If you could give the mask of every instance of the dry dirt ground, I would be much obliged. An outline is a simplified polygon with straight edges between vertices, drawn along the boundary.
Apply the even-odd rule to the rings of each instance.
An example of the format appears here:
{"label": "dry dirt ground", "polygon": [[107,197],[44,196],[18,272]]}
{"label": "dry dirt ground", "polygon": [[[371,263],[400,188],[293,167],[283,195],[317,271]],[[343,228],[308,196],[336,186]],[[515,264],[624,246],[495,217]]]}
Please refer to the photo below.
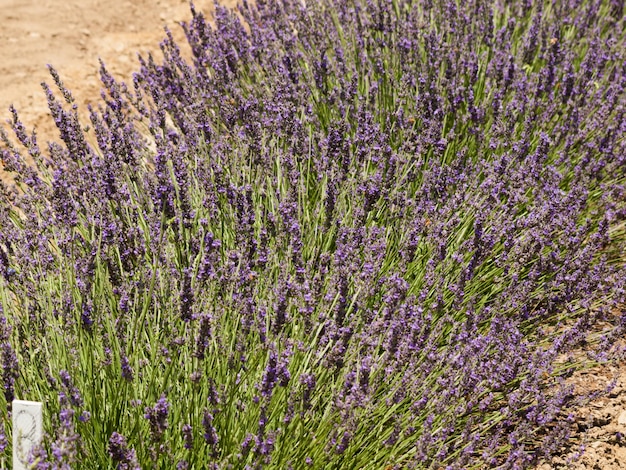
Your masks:
{"label": "dry dirt ground", "polygon": [[[116,78],[129,82],[133,72],[138,68],[137,53],[158,52],[158,45],[164,36],[163,27],[168,26],[181,42],[184,36],[178,22],[191,18],[187,0],[0,0],[0,126],[10,117],[8,107],[14,104],[28,130],[35,127],[42,141],[58,138],[53,123],[47,112],[45,95],[40,85],[42,81],[52,82],[45,64],[52,64],[59,72],[64,82],[73,93],[80,108],[85,112],[87,103],[97,103],[100,87],[98,76],[99,57]],[[564,458],[538,466],[540,470],[571,468],[577,469],[616,470],[626,468],[626,368],[623,363],[621,367],[608,366],[579,374],[572,379],[577,385],[586,389],[600,389],[613,379],[617,384],[611,394],[593,402],[578,412],[574,444],[561,452]],[[213,0],[194,0],[197,9],[208,14],[213,10]],[[567,459],[575,454],[582,444],[586,452],[575,464]],[[222,0],[222,5],[233,6],[236,0]]]}
{"label": "dry dirt ground", "polygon": [[626,469],[626,364],[622,362],[618,364],[600,366],[574,375],[570,381],[577,390],[589,392],[604,391],[609,385],[613,385],[611,391],[576,411],[571,444],[566,448],[561,450],[560,455],[553,462],[540,464],[536,470],[568,469],[581,470],[621,470]]}
{"label": "dry dirt ground", "polygon": [[[58,70],[64,82],[73,93],[80,108],[86,108],[86,103],[97,101],[101,84],[98,77],[99,57],[117,78],[130,82],[133,73],[138,67],[137,53],[159,52],[159,42],[163,39],[165,26],[171,29],[177,39],[182,42],[185,37],[178,23],[191,18],[188,0],[0,0],[0,123],[4,123],[9,116],[8,107],[13,103],[29,130],[35,125],[41,137],[55,137],[52,121],[47,114],[47,105],[41,82],[53,83],[46,66],[50,63]],[[213,11],[213,0],[195,0],[196,9],[208,13]],[[236,0],[221,0],[222,5],[234,7]]]}

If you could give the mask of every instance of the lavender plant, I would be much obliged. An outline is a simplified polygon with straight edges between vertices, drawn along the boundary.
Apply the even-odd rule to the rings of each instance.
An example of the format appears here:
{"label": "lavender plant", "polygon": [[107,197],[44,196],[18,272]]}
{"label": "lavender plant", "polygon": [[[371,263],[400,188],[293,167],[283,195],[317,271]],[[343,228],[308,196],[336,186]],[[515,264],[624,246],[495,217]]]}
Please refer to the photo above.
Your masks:
{"label": "lavender plant", "polygon": [[32,459],[34,468],[440,468],[524,468],[552,455],[568,440],[573,412],[586,399],[566,381],[575,370],[609,359],[624,328],[626,183],[626,67],[623,4],[615,1],[473,1],[349,0],[312,2],[259,0],[234,12],[217,7],[214,26],[192,5],[193,20],[183,25],[191,55],[174,42],[169,31],[161,46],[164,58],[142,57],[132,85],[117,82],[102,64],[103,101],[90,110],[89,128],[80,120],[76,103],[54,68],[50,70],[59,94],[44,86],[61,141],[41,151],[35,133],[28,134],[14,109],[10,123],[18,143],[2,133],[2,162],[16,182],[2,187],[0,234],[2,384],[2,426],[10,430],[10,400],[14,397],[45,402],[47,437]]}

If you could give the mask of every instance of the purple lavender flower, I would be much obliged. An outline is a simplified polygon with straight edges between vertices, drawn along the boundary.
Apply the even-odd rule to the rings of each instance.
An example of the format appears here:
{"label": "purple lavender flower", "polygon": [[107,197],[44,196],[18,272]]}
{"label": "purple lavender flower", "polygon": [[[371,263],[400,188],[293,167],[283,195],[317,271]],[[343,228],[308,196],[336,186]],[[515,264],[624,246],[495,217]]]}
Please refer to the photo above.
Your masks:
{"label": "purple lavender flower", "polygon": [[120,470],[137,470],[141,468],[137,462],[136,454],[134,450],[128,447],[127,441],[125,437],[117,432],[113,432],[109,440],[108,447],[108,452],[116,466]]}
{"label": "purple lavender flower", "polygon": [[216,447],[219,442],[219,437],[215,428],[213,425],[213,415],[207,410],[205,410],[202,421],[202,425],[204,430],[204,439],[207,444],[212,448],[214,453],[216,451]]}
{"label": "purple lavender flower", "polygon": [[80,392],[77,387],[74,386],[71,377],[67,371],[61,370],[59,374],[62,385],[71,405],[75,407],[81,407],[83,404],[83,400],[81,396]]}
{"label": "purple lavender flower", "polygon": [[188,424],[184,424],[182,428],[182,432],[184,441],[184,445],[185,449],[193,449],[193,430],[192,426]]}
{"label": "purple lavender flower", "polygon": [[205,356],[205,351],[208,346],[211,339],[211,324],[212,316],[209,314],[204,314],[200,316],[200,324],[198,333],[196,341],[196,345],[195,356],[202,360]]}
{"label": "purple lavender flower", "polygon": [[0,348],[2,355],[2,375],[4,394],[7,403],[11,403],[14,398],[14,388],[15,382],[18,377],[18,360],[10,342],[10,337],[12,329],[4,316],[0,316]]}
{"label": "purple lavender flower", "polygon": [[134,380],[134,371],[132,367],[129,362],[128,358],[126,355],[122,355],[120,360],[121,362],[121,371],[122,379],[123,377],[126,381],[131,382]]}
{"label": "purple lavender flower", "polygon": [[185,268],[183,275],[183,284],[181,288],[181,318],[185,321],[191,320],[193,313],[192,311],[193,307],[194,297],[192,289],[191,280],[191,271],[189,268]]}
{"label": "purple lavender flower", "polygon": [[52,456],[54,460],[53,468],[65,469],[69,470],[76,462],[78,458],[78,445],[81,437],[76,433],[73,420],[74,414],[74,410],[63,408],[59,414],[60,424],[57,440],[52,444],[51,449]]}
{"label": "purple lavender flower", "polygon": [[4,424],[3,422],[0,422],[0,454],[3,454],[5,450],[8,446],[8,441],[5,429]]}
{"label": "purple lavender flower", "polygon": [[162,439],[164,434],[168,427],[168,417],[171,404],[166,399],[165,395],[161,395],[153,407],[146,407],[144,416],[149,422],[152,436],[158,441]]}

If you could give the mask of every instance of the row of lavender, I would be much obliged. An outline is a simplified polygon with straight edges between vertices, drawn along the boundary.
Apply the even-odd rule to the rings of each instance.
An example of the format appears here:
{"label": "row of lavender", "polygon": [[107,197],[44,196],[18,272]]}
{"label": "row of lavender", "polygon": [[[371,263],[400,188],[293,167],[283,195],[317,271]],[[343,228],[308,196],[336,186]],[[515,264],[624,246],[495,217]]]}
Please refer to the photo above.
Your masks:
{"label": "row of lavender", "polygon": [[626,324],[619,310],[626,296],[623,251],[626,238],[626,49],[623,1],[473,1],[349,0],[313,2],[260,0],[236,13],[217,8],[215,28],[192,6],[193,20],[185,25],[192,61],[168,36],[162,44],[163,63],[144,57],[132,87],[119,83],[102,67],[103,96],[88,125],[80,121],[74,99],[51,68],[60,95],[46,89],[62,141],[43,152],[13,111],[12,125],[19,148],[3,135],[2,161],[17,183],[3,186],[0,223],[2,413],[2,455],[10,456],[10,406],[13,397],[45,402],[45,441],[31,456],[34,468],[438,468],[525,467],[556,452],[568,438],[573,411],[586,399],[567,384],[572,372],[616,353],[614,343]]}

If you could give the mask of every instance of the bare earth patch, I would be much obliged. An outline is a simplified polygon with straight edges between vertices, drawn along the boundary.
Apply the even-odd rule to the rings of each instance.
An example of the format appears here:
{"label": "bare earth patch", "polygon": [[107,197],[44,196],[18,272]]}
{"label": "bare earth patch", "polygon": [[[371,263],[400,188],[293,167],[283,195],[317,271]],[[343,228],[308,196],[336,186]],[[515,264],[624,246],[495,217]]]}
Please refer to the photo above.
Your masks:
{"label": "bare earth patch", "polygon": [[[97,101],[100,90],[98,71],[100,57],[115,78],[128,82],[139,65],[136,54],[159,53],[159,44],[164,36],[164,27],[171,29],[176,39],[183,43],[185,34],[177,23],[191,19],[188,0],[141,0],[104,2],[97,0],[0,0],[0,120],[2,125],[10,115],[8,109],[11,104],[15,106],[27,128],[36,127],[39,135],[45,140],[56,137],[54,125],[48,114],[45,95],[40,84],[44,81],[53,84],[45,64],[51,64],[58,70],[63,80],[74,95],[80,108]],[[196,9],[207,14],[213,11],[213,0],[195,0]],[[233,0],[224,0],[220,4],[231,7],[237,3]]]}
{"label": "bare earth patch", "polygon": [[[566,469],[620,470],[626,467],[626,363],[622,362],[618,364],[602,366],[577,373],[571,380],[578,390],[591,392],[603,390],[610,384],[614,382],[614,386],[608,394],[579,409],[576,413],[576,421],[574,425],[571,444],[550,464],[544,463],[538,466],[537,470]],[[584,448],[584,454],[579,455]]]}

